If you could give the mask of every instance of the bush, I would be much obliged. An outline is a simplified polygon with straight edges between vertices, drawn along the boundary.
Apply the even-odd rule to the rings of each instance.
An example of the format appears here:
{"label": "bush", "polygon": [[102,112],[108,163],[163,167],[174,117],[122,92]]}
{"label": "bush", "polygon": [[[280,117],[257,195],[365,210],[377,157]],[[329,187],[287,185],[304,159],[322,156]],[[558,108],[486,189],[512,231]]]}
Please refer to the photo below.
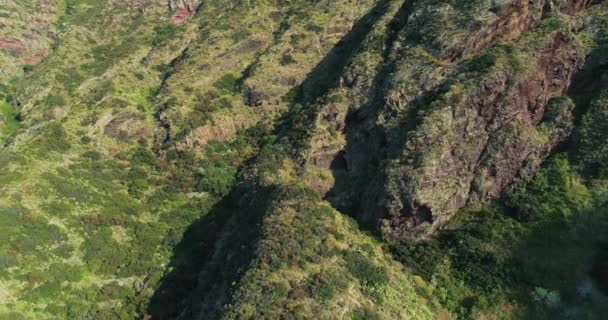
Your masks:
{"label": "bush", "polygon": [[608,179],[608,92],[607,90],[591,103],[588,113],[583,116],[581,125],[576,135],[576,140],[579,147],[578,156],[587,174],[602,179]]}
{"label": "bush", "polygon": [[381,314],[380,316],[377,312],[372,309],[368,307],[361,307],[354,310],[351,316],[352,320],[378,320],[382,319]]}
{"label": "bush", "polygon": [[238,82],[238,78],[233,74],[229,73],[224,75],[220,78],[220,79],[215,82],[214,82],[213,86],[217,89],[223,94],[234,94],[239,93]]}
{"label": "bush", "polygon": [[67,135],[61,124],[57,122],[52,122],[47,125],[45,129],[45,134],[40,135],[38,142],[42,147],[49,151],[64,152],[70,148],[70,144],[67,139]]}
{"label": "bush", "polygon": [[239,42],[248,38],[251,36],[251,32],[249,30],[245,29],[240,29],[231,35],[232,40],[236,43],[237,42]]}
{"label": "bush", "polygon": [[90,150],[85,152],[80,156],[84,159],[96,160],[100,160],[102,158],[102,154],[97,151],[93,150]]}
{"label": "bush", "polygon": [[283,54],[280,60],[280,64],[283,65],[283,66],[297,63],[297,62],[293,57],[291,54]]}
{"label": "bush", "polygon": [[152,152],[146,148],[140,145],[137,148],[131,156],[130,160],[133,165],[146,165],[151,166],[155,165],[156,158]]}
{"label": "bush", "polygon": [[199,191],[208,192],[214,195],[219,196],[226,195],[235,182],[237,169],[235,167],[223,164],[220,164],[206,169],[205,172],[199,180],[197,186]]}
{"label": "bush", "polygon": [[559,306],[561,302],[561,298],[560,297],[559,292],[554,291],[545,289],[544,288],[536,287],[531,294],[532,299],[537,303],[544,306],[551,308],[555,308]]}
{"label": "bush", "polygon": [[567,217],[587,207],[591,199],[590,193],[577,175],[576,171],[572,168],[566,155],[561,154],[550,160],[547,166],[539,171],[531,181],[527,182],[520,182],[508,191],[507,200],[507,205],[515,209],[519,218],[530,219],[541,219],[549,217],[556,214],[562,217]]}
{"label": "bush", "polygon": [[226,97],[222,97],[216,102],[215,107],[217,109],[228,109],[232,107],[232,100],[229,99],[231,98]]}
{"label": "bush", "polygon": [[58,93],[50,93],[46,98],[46,104],[51,107],[61,106],[65,105],[65,101],[64,96]]}
{"label": "bush", "polygon": [[316,274],[309,281],[308,286],[309,296],[311,297],[320,298],[321,301],[328,301],[332,299],[337,291],[343,290],[347,288],[348,284],[348,278],[342,273],[335,271],[323,271]]}
{"label": "bush", "polygon": [[160,26],[155,26],[154,29],[154,35],[151,41],[152,45],[156,46],[160,44],[166,40],[174,37],[178,32],[182,30],[182,27],[177,26],[172,24],[166,24],[168,25]]}
{"label": "bush", "polygon": [[62,84],[66,91],[73,92],[82,82],[84,78],[79,72],[76,68],[71,68],[69,69],[63,70],[63,73],[56,74],[55,78],[58,82]]}
{"label": "bush", "polygon": [[351,274],[357,278],[363,285],[376,286],[383,285],[388,282],[388,276],[384,267],[376,265],[371,259],[359,252],[355,251],[347,252],[345,259],[347,263],[347,267]]}
{"label": "bush", "polygon": [[82,248],[84,252],[84,260],[91,269],[92,271],[110,275],[115,275],[125,263],[130,255],[129,248],[118,244],[112,237],[112,232],[110,228],[106,227],[102,227],[88,237],[83,244]]}
{"label": "bush", "polygon": [[54,254],[62,258],[66,259],[72,256],[72,254],[74,250],[72,246],[68,244],[62,244],[53,250],[53,252]]}

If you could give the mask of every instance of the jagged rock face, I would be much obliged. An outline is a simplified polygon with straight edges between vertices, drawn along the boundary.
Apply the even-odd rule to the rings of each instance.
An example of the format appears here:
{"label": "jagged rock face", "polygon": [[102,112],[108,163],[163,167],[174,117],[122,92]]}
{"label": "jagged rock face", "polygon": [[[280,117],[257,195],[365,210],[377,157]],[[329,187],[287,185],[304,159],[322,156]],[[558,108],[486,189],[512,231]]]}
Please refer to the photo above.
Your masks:
{"label": "jagged rock face", "polygon": [[197,6],[196,1],[192,0],[166,0],[169,11],[172,15],[171,19],[171,23],[179,25],[184,24],[190,16],[191,16],[195,13]]}
{"label": "jagged rock face", "polygon": [[570,131],[568,124],[558,122],[548,126],[545,133],[537,132],[534,127],[542,120],[549,100],[562,95],[569,85],[572,74],[583,61],[575,40],[561,32],[553,33],[545,47],[532,58],[535,66],[525,78],[519,81],[513,74],[496,72],[475,83],[462,82],[469,90],[459,83],[449,83],[440,97],[423,110],[416,129],[407,136],[402,155],[388,163],[384,199],[380,201],[381,210],[385,210],[385,224],[392,230],[404,231],[417,237],[431,234],[446,223],[456,211],[470,201],[486,201],[496,196],[519,175],[528,162],[538,163],[547,156],[552,146],[562,141]]}
{"label": "jagged rock face", "polygon": [[566,1],[566,2],[563,7],[563,11],[568,14],[573,14],[585,8],[594,3],[598,3],[602,1],[600,0],[573,0],[569,1]]}
{"label": "jagged rock face", "polygon": [[308,150],[304,151],[309,175],[325,170],[332,172],[333,179],[309,178],[309,185],[340,209],[355,213],[365,222],[375,223],[380,219],[390,235],[420,238],[430,235],[450,220],[454,213],[469,202],[487,201],[496,197],[517,178],[531,175],[556,146],[570,135],[572,128],[571,103],[568,99],[550,100],[563,95],[574,72],[583,62],[581,50],[568,31],[537,35],[545,41],[541,47],[516,49],[527,54],[522,63],[532,65],[525,76],[501,70],[477,83],[466,82],[475,76],[464,69],[465,59],[484,57],[486,50],[501,40],[515,40],[528,33],[538,33],[537,28],[545,18],[574,12],[590,5],[588,1],[557,2],[553,1],[519,1],[476,1],[472,4],[461,5],[447,1],[406,3],[390,25],[397,36],[382,64],[391,66],[374,77],[360,67],[354,66],[346,71],[337,92],[350,98],[348,103],[328,101],[320,108]]}
{"label": "jagged rock face", "polygon": [[236,135],[238,131],[253,125],[254,118],[241,115],[219,115],[213,117],[213,121],[201,127],[197,128],[188,136],[184,139],[176,143],[176,150],[180,151],[191,150],[205,146],[209,141],[225,141]]}
{"label": "jagged rock face", "polygon": [[[8,0],[1,3],[0,10],[0,65],[0,82],[4,83],[13,78],[23,75],[24,70],[40,63],[60,41],[57,29],[59,17],[70,14],[70,4],[61,6],[58,1],[46,0],[37,0],[27,2]],[[108,2],[104,4],[107,8],[119,8],[126,5],[132,12],[141,13],[165,13],[169,15],[171,23],[179,25],[185,23],[197,10],[198,2],[193,0],[118,0]]]}
{"label": "jagged rock face", "polygon": [[141,138],[150,136],[153,130],[143,122],[144,118],[140,114],[126,112],[103,120],[103,133],[109,136],[116,137],[125,136],[132,140],[136,140]]}
{"label": "jagged rock face", "polygon": [[552,150],[569,137],[573,129],[572,103],[569,99],[561,98],[549,101],[543,121],[534,126],[518,123],[510,123],[494,133],[494,138],[487,145],[478,162],[479,165],[475,172],[475,178],[471,186],[468,202],[485,202],[499,196],[502,191],[518,177],[530,177]]}

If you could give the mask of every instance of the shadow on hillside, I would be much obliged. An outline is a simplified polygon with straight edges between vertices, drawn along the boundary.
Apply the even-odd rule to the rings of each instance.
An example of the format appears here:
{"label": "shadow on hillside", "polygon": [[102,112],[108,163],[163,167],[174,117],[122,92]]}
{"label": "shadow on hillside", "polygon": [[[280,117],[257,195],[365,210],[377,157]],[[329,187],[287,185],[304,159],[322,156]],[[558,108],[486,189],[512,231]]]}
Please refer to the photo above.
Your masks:
{"label": "shadow on hillside", "polygon": [[176,319],[188,306],[187,299],[196,288],[198,281],[198,275],[213,253],[213,245],[218,239],[220,231],[226,224],[230,216],[231,207],[230,194],[212,208],[210,212],[192,224],[185,232],[181,241],[173,250],[173,255],[168,267],[169,272],[164,275],[150,302],[147,312],[154,319]]}
{"label": "shadow on hillside", "polygon": [[174,253],[168,268],[169,272],[163,277],[150,302],[147,312],[154,319],[193,319],[200,311],[199,306],[206,306],[207,319],[219,318],[223,306],[230,302],[232,282],[237,280],[253,257],[259,237],[259,224],[270,199],[271,190],[255,187],[250,188],[236,187],[213,207],[211,211],[190,226],[185,232],[182,241],[173,249]]}
{"label": "shadow on hillside", "polygon": [[[559,307],[548,307],[541,302],[533,303],[527,311],[526,318],[530,320],[543,319],[603,319],[608,312],[608,232],[608,203],[600,194],[592,208],[582,209],[566,219],[554,219],[535,226],[511,253],[516,261],[520,281],[530,288],[544,288],[560,293]],[[600,92],[608,87],[608,60],[605,43],[603,48],[597,48],[588,54],[585,64],[573,77],[567,95],[573,99],[576,105],[574,112],[576,126],[580,125],[584,115],[588,114],[590,103]],[[571,163],[579,165],[581,156],[575,133],[563,150],[568,153]],[[590,190],[600,189],[597,172],[580,167],[579,172],[585,179]]]}
{"label": "shadow on hillside", "polygon": [[389,0],[381,0],[376,3],[373,8],[356,22],[351,29],[330,51],[315,67],[307,76],[300,86],[296,102],[305,105],[314,103],[331,89],[339,86],[339,80],[343,75],[343,71],[351,62],[356,53],[362,48],[365,39],[377,21],[386,14],[389,7]]}
{"label": "shadow on hillside", "polygon": [[[513,217],[527,217],[505,206],[506,201],[500,199],[496,205],[483,206],[479,211],[465,208],[458,213],[455,219],[431,241],[420,243],[405,242],[391,245],[392,256],[426,280],[438,279],[451,308],[464,313],[464,318],[470,318],[475,309],[493,308],[509,301],[522,308],[513,317],[532,320],[551,319],[603,319],[608,311],[608,219],[608,202],[600,195],[591,208],[585,208],[589,204],[577,203],[561,209],[572,212],[565,218],[560,210],[555,210],[545,216],[518,220]],[[606,61],[599,49],[590,54],[585,65],[573,78],[573,84],[568,93],[575,101],[578,110],[577,121],[587,112],[589,103],[602,88],[608,87]],[[590,189],[601,190],[602,183],[593,172],[580,172]],[[579,155],[575,139],[563,150],[568,153],[572,166],[577,168]],[[539,196],[538,206],[548,205],[556,208],[554,201],[555,194],[545,194],[544,198]],[[551,301],[551,295],[532,297],[535,288],[542,288],[539,292],[559,293],[559,299]],[[449,272],[446,272],[445,261],[449,262]],[[471,291],[462,290],[463,285]]]}
{"label": "shadow on hillside", "polygon": [[[458,314],[458,318],[472,319],[475,313],[481,311],[487,314],[506,304],[514,306],[506,315],[515,318],[534,320],[551,319],[601,319],[600,315],[608,313],[608,296],[605,287],[608,283],[608,273],[599,271],[608,264],[608,235],[604,232],[608,226],[608,211],[600,207],[595,210],[578,212],[569,220],[553,217],[540,221],[520,221],[510,217],[508,212],[488,210],[459,212],[467,218],[459,222],[454,222],[430,242],[392,244],[391,254],[415,274],[419,275],[429,283],[434,282],[438,293],[433,295],[443,306]],[[559,293],[559,305],[554,306],[545,301],[534,301],[533,296],[536,287]]]}
{"label": "shadow on hillside", "polygon": [[[146,311],[153,319],[192,319],[198,314],[205,314],[207,319],[221,318],[223,307],[231,302],[234,286],[253,259],[260,234],[259,225],[272,199],[272,189],[253,184],[248,187],[237,186],[205,215],[188,228],[181,241],[175,248],[168,270],[154,294]],[[358,49],[374,22],[386,12],[388,0],[379,1],[373,9],[358,21],[352,29],[329,53],[314,69],[300,87],[295,91],[297,104],[310,105],[336,84],[342,71]],[[292,107],[284,117],[287,123],[279,127],[276,132],[279,137],[292,137],[290,127],[298,124],[315,118],[299,118]]]}
{"label": "shadow on hillside", "polygon": [[587,112],[589,106],[590,100],[594,98],[599,90],[604,87],[608,87],[608,56],[605,52],[608,48],[602,49],[595,49],[587,56],[585,65],[573,76],[570,87],[567,94],[576,102],[575,116],[579,122],[583,114]]}
{"label": "shadow on hillside", "polygon": [[369,102],[356,110],[350,110],[346,117],[345,133],[346,137],[345,149],[336,155],[330,166],[335,182],[333,187],[325,197],[337,210],[356,217],[359,221],[361,226],[375,232],[375,219],[362,213],[363,197],[367,196],[366,190],[373,189],[374,182],[383,181],[380,164],[387,156],[387,152],[385,137],[378,127],[377,123],[380,111],[385,102],[384,92],[386,84],[395,68],[395,62],[389,56],[400,33],[406,26],[414,5],[413,1],[405,1],[389,23],[382,54],[382,68],[376,72],[370,88],[364,93],[368,95]]}
{"label": "shadow on hillside", "polygon": [[[519,302],[527,306],[524,319],[534,320],[543,319],[603,319],[603,315],[608,313],[608,294],[605,287],[608,283],[608,274],[604,267],[608,266],[608,235],[606,231],[608,227],[608,211],[605,203],[589,210],[583,210],[566,219],[554,217],[539,223],[523,222],[524,227],[529,229],[525,237],[519,240],[508,254],[513,263],[511,271],[514,283],[504,283],[520,290]],[[538,287],[558,294],[559,298],[556,306],[547,300],[533,296]]]}
{"label": "shadow on hillside", "polygon": [[311,128],[315,123],[318,113],[322,110],[323,104],[321,100],[328,91],[340,85],[340,77],[355,55],[361,48],[365,39],[374,25],[388,11],[389,0],[383,0],[377,2],[372,9],[358,20],[349,31],[310,72],[300,85],[292,89],[287,96],[292,98],[289,111],[284,114],[276,129],[276,135],[288,138],[294,150],[300,151],[310,136]]}

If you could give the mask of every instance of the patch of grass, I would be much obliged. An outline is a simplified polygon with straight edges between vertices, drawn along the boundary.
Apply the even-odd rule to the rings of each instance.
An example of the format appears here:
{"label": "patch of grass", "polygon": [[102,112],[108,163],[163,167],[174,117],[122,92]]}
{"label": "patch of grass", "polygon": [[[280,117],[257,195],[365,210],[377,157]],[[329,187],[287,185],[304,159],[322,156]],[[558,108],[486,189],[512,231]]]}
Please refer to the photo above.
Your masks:
{"label": "patch of grass", "polygon": [[8,103],[4,101],[0,101],[0,129],[1,137],[7,137],[11,135],[19,128],[20,124],[17,119],[17,115],[16,111],[12,105],[12,104]]}
{"label": "patch of grass", "polygon": [[171,24],[167,24],[162,26],[154,26],[154,34],[151,40],[151,44],[155,46],[159,45],[167,40],[172,38],[176,36],[179,32],[183,30],[183,27]]}
{"label": "patch of grass", "polygon": [[235,94],[239,92],[238,79],[234,74],[230,73],[226,74],[225,74],[212,85],[217,89],[223,94]]}
{"label": "patch of grass", "polygon": [[240,29],[232,34],[231,37],[234,42],[239,42],[248,38],[253,34],[248,30],[246,29]]}

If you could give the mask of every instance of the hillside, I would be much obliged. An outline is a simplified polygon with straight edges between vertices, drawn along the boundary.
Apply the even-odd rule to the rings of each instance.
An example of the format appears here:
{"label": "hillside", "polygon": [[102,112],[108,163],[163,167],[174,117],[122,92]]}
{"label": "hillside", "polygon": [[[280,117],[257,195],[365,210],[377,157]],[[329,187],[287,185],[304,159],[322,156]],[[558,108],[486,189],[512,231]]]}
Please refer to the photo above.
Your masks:
{"label": "hillside", "polygon": [[6,0],[0,6],[0,319],[17,319],[602,319],[608,309],[608,2],[592,0],[94,0]]}

